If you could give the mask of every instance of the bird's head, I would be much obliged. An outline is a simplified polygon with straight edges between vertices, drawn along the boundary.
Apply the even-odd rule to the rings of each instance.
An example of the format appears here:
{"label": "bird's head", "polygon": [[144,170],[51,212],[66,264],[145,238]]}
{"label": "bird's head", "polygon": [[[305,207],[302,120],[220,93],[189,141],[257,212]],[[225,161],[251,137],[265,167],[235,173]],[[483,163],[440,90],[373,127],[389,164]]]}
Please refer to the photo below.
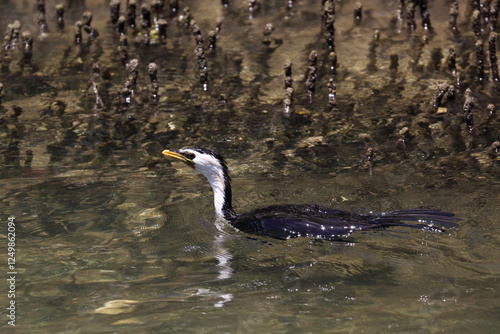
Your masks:
{"label": "bird's head", "polygon": [[185,148],[175,151],[166,150],[162,151],[163,155],[177,159],[200,172],[207,178],[211,185],[214,193],[214,202],[217,214],[222,217],[229,219],[237,217],[232,208],[231,199],[232,196],[230,183],[230,179],[227,166],[224,158],[218,154],[208,149],[200,148]]}
{"label": "bird's head", "polygon": [[185,148],[175,151],[166,150],[162,151],[163,155],[177,159],[183,162],[189,166],[205,174],[208,172],[213,172],[216,170],[227,170],[227,167],[224,158],[216,153],[208,149],[200,148]]}

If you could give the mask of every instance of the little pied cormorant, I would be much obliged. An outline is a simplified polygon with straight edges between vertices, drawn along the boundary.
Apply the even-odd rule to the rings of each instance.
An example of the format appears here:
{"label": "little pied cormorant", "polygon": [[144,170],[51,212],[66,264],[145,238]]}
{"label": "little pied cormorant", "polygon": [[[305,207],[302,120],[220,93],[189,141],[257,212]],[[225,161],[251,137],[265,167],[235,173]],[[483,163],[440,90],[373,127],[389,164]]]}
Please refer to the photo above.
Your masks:
{"label": "little pied cormorant", "polygon": [[179,160],[200,172],[207,178],[211,185],[214,196],[214,205],[217,216],[225,219],[234,227],[243,232],[280,239],[286,239],[298,237],[308,237],[317,239],[340,240],[348,236],[355,231],[371,230],[394,226],[403,226],[440,231],[458,226],[453,222],[460,221],[451,213],[428,209],[415,209],[391,211],[379,214],[361,214],[339,210],[317,205],[275,205],[258,209],[242,214],[237,214],[232,208],[232,193],[227,164],[222,156],[208,149],[200,148],[184,148],[177,151],[164,150],[162,154]]}

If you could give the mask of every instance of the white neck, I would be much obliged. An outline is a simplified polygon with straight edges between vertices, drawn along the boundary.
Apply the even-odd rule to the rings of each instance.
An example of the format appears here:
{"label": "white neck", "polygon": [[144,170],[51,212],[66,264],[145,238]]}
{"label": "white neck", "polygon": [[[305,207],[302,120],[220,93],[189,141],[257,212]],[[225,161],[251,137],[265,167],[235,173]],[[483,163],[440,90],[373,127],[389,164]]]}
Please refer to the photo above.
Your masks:
{"label": "white neck", "polygon": [[224,173],[222,167],[213,168],[207,168],[203,166],[197,166],[196,169],[202,173],[209,181],[213,191],[214,199],[214,205],[217,216],[224,218],[224,213],[223,209],[225,201],[225,188],[226,186],[224,177]]}

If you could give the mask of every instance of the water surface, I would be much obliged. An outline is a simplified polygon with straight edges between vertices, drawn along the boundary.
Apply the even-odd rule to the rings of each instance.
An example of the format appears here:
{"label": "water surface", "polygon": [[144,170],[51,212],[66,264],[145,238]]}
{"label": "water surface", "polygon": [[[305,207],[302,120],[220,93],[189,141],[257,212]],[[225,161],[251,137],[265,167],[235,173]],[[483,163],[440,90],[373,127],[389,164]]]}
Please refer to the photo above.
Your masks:
{"label": "water surface", "polygon": [[[448,30],[448,1],[429,3],[434,32],[426,36],[420,24],[414,33],[391,21],[400,1],[365,1],[362,23],[354,24],[351,2],[337,1],[336,50],[338,61],[336,105],[328,104],[328,55],[321,26],[321,1],[293,1],[292,11],[279,1],[263,2],[250,19],[247,2],[232,3],[229,9],[195,0],[182,2],[181,8],[189,5],[206,41],[219,15],[224,18],[216,52],[208,55],[209,91],[204,91],[200,83],[197,59],[192,57],[195,44],[191,31],[166,14],[169,22],[167,43],[144,45],[140,34],[128,29],[130,59],[139,59],[139,81],[128,104],[122,94],[128,75],[118,55],[119,36],[110,22],[107,1],[65,2],[67,27],[57,33],[53,1],[46,1],[50,32],[40,33],[36,20],[37,8],[10,1],[0,1],[0,28],[17,20],[34,34],[32,66],[21,67],[22,48],[8,51],[12,61],[0,77],[4,90],[0,142],[2,149],[0,189],[2,227],[14,216],[16,224],[16,328],[8,326],[3,308],[2,332],[31,333],[433,333],[494,333],[500,326],[500,262],[499,155],[492,145],[499,139],[498,88],[491,80],[477,83],[470,9],[461,3],[458,36]],[[459,228],[442,233],[400,228],[354,234],[343,242],[302,239],[284,241],[251,237],[215,220],[209,183],[189,168],[161,156],[161,149],[186,146],[209,146],[227,157],[233,179],[235,209],[240,212],[276,203],[315,203],[364,213],[413,208],[430,208],[453,212],[462,219]],[[445,100],[438,114],[432,105],[438,82],[458,83],[447,67],[448,47],[456,47],[462,80],[454,99]],[[73,25],[89,9],[100,37],[75,46]],[[318,85],[311,104],[305,90],[309,53],[318,50]],[[284,64],[292,60],[295,93],[290,115],[284,114]],[[474,132],[469,135],[463,113],[466,87],[474,93]],[[160,99],[154,102],[146,65],[154,60],[159,66]],[[263,28],[269,22],[275,26],[271,45],[262,44]],[[399,69],[390,72],[390,56],[399,55]],[[6,228],[0,232],[0,248],[7,249]],[[101,73],[92,80],[92,65],[99,63]],[[1,301],[7,305],[7,288],[3,279]],[[102,104],[89,86],[94,79]],[[33,163],[25,163],[28,149],[33,152]],[[373,53],[375,30],[381,35]],[[15,105],[24,111],[14,117]],[[0,267],[7,276],[6,261]]]}

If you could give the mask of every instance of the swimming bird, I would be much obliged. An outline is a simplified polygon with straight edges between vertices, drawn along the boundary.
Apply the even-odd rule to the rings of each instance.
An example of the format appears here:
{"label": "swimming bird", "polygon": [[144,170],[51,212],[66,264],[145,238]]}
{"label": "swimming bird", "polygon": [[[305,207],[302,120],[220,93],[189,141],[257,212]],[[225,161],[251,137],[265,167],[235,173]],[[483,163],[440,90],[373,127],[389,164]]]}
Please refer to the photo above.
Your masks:
{"label": "swimming bird", "polygon": [[427,229],[439,232],[457,226],[456,222],[462,219],[454,217],[453,213],[430,209],[412,209],[392,211],[376,214],[363,214],[335,209],[313,204],[292,204],[274,205],[257,209],[241,214],[235,212],[232,205],[232,194],[231,181],[225,158],[211,150],[204,148],[184,148],[176,151],[164,150],[162,154],[179,160],[203,174],[208,180],[213,190],[215,211],[217,216],[226,220],[238,230],[246,233],[280,239],[287,239],[299,237],[307,237],[315,239],[342,240],[357,231],[380,229],[393,226],[404,226],[423,229]]}

